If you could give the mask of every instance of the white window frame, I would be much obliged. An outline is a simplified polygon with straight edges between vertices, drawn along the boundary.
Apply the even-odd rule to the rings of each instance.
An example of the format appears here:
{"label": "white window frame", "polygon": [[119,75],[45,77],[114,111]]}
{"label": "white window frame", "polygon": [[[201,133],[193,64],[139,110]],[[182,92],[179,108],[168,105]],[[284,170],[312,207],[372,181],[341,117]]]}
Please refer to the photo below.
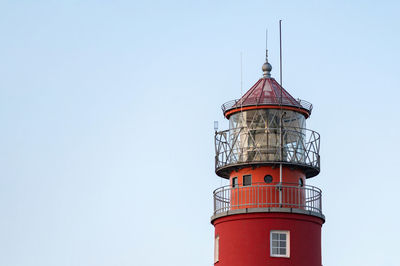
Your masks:
{"label": "white window frame", "polygon": [[[271,230],[270,233],[270,256],[273,257],[289,258],[290,256],[290,231],[284,230]],[[273,244],[272,246],[273,241],[272,237],[273,233],[281,234],[285,234],[286,236],[286,253],[285,255],[277,254],[273,254]]]}
{"label": "white window frame", "polygon": [[217,263],[219,260],[219,235],[217,235],[215,236],[214,249],[214,263]]}

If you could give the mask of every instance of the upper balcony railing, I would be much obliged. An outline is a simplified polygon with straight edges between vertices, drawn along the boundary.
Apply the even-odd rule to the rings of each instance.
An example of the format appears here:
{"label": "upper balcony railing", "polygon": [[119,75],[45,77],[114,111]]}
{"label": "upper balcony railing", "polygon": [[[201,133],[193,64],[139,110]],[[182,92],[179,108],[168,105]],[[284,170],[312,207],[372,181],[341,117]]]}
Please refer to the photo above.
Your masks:
{"label": "upper balcony railing", "polygon": [[283,106],[299,107],[298,108],[307,110],[311,115],[311,113],[313,108],[312,104],[304,100],[298,99],[294,100],[297,102],[293,103],[293,98],[286,97],[282,97],[282,99],[279,97],[264,97],[261,101],[259,97],[255,97],[257,98],[248,98],[242,102],[241,101],[240,99],[232,100],[225,103],[221,106],[221,108],[224,113],[229,110],[231,109],[250,106],[271,105],[279,105],[281,102]]}
{"label": "upper balcony railing", "polygon": [[316,132],[309,129],[284,127],[282,130],[278,128],[257,128],[253,129],[246,127],[232,129],[216,132],[215,139],[215,147],[216,151],[215,164],[216,173],[221,176],[228,178],[231,167],[239,167],[245,165],[276,164],[279,163],[295,165],[304,168],[307,177],[311,177],[317,175],[320,169],[320,158],[319,154],[320,142],[320,135]]}
{"label": "upper balcony railing", "polygon": [[284,212],[284,211],[308,214],[323,217],[322,212],[322,193],[319,188],[312,186],[301,186],[294,184],[277,183],[273,184],[257,183],[250,186],[245,186],[239,185],[235,187],[229,186],[220,187],[213,192],[214,200],[214,216],[228,215],[230,213],[240,213],[252,209],[259,212],[271,212],[276,211]]}

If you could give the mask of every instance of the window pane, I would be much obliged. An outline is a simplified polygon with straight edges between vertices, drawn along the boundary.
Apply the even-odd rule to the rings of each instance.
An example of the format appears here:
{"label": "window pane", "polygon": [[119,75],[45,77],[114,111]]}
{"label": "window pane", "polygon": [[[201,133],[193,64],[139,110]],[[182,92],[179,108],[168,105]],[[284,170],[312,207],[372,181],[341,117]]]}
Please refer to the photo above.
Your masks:
{"label": "window pane", "polygon": [[237,177],[233,177],[232,180],[232,187],[234,187],[234,188],[238,186],[238,181]]}
{"label": "window pane", "polygon": [[219,238],[218,234],[215,238],[214,253],[214,263],[219,261]]}
{"label": "window pane", "polygon": [[271,183],[273,180],[272,176],[270,175],[266,175],[264,178],[265,183]]}
{"label": "window pane", "polygon": [[243,186],[250,186],[251,184],[251,175],[244,175],[243,178]]}
{"label": "window pane", "polygon": [[289,231],[279,230],[271,230],[270,235],[270,252],[271,257],[289,257],[290,249],[289,245],[290,233]]}

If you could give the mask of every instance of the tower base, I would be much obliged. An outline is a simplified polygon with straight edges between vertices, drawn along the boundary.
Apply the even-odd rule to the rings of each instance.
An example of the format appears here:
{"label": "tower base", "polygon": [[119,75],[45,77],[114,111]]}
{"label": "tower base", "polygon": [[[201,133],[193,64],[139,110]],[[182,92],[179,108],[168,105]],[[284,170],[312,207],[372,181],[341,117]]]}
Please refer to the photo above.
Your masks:
{"label": "tower base", "polygon": [[[222,266],[287,266],[291,265],[302,266],[321,266],[321,229],[324,222],[322,218],[310,215],[289,213],[270,213],[251,213],[230,215],[217,218],[211,221],[215,228],[215,237],[218,241],[215,252],[215,265]],[[288,232],[287,236],[287,249],[284,255],[275,254],[272,250],[271,232]]]}

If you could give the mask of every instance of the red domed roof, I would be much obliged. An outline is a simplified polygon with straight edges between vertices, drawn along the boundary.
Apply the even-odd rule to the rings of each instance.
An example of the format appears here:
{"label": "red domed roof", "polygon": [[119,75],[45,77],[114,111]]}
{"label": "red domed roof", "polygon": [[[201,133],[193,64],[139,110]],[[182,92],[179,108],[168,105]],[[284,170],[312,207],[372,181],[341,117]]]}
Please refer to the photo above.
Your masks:
{"label": "red domed roof", "polygon": [[224,115],[228,117],[231,114],[244,108],[242,107],[258,106],[261,108],[269,108],[275,108],[278,106],[282,105],[285,110],[287,106],[290,109],[297,109],[308,117],[311,114],[312,106],[311,104],[305,101],[292,97],[276,80],[272,78],[265,78],[265,77],[258,80],[241,98],[242,99],[232,101],[225,103],[222,107]]}

